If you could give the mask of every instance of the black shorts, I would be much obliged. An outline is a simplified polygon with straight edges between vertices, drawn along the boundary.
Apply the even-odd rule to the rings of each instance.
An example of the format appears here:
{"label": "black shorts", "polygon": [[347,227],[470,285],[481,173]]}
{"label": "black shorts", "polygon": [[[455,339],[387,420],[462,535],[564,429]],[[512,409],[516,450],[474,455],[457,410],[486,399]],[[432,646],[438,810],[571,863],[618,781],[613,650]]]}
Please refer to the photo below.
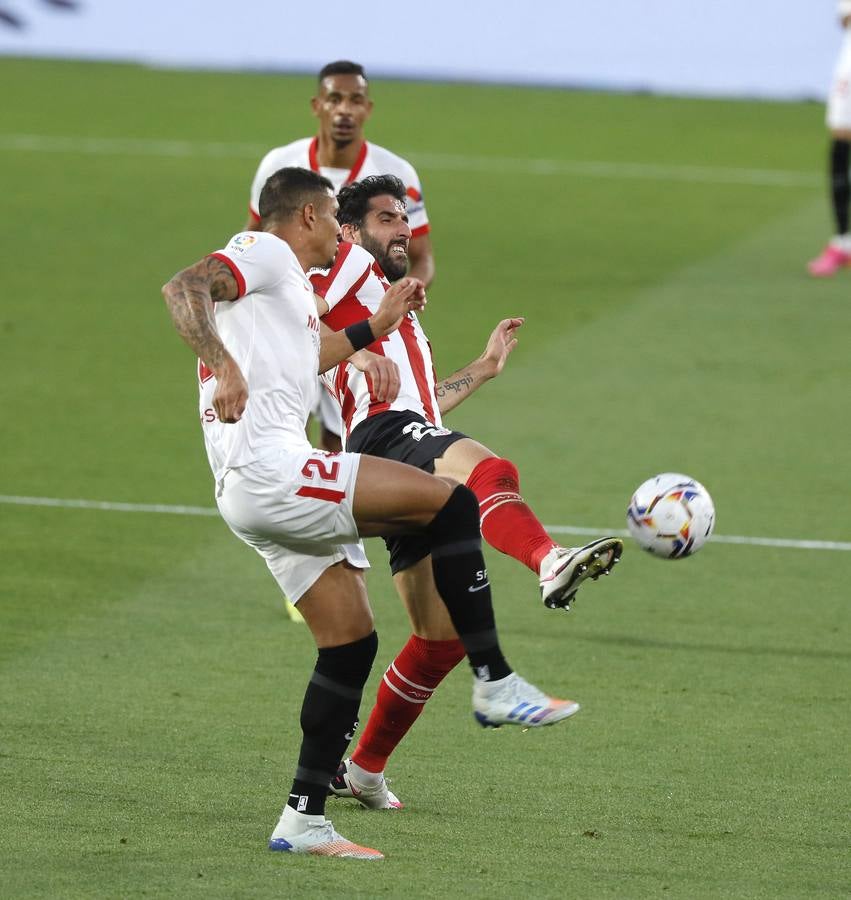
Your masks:
{"label": "black shorts", "polygon": [[[434,460],[441,457],[448,447],[467,436],[462,433],[435,426],[416,413],[404,411],[388,411],[367,419],[357,425],[346,442],[345,451],[365,454],[406,463],[433,474],[435,469]],[[426,535],[418,533],[385,538],[385,543],[389,551],[391,572],[395,574],[412,566],[431,553],[430,541]]]}

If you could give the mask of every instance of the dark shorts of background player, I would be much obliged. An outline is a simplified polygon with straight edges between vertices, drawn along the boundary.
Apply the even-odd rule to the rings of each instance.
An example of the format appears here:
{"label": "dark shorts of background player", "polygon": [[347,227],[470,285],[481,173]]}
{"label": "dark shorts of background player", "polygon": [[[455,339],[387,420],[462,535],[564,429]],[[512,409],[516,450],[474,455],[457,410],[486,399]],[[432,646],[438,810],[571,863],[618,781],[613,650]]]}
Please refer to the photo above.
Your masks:
{"label": "dark shorts of background player", "polygon": [[[388,411],[367,419],[357,425],[348,438],[345,448],[347,452],[355,452],[403,462],[433,474],[435,469],[434,460],[441,457],[449,446],[467,437],[464,433],[439,428],[436,435],[427,431],[436,427],[417,413],[403,411]],[[395,574],[412,566],[430,554],[431,548],[428,538],[418,534],[396,536],[384,539],[390,555],[391,572]],[[406,430],[411,424],[424,426],[422,430],[417,428]]]}

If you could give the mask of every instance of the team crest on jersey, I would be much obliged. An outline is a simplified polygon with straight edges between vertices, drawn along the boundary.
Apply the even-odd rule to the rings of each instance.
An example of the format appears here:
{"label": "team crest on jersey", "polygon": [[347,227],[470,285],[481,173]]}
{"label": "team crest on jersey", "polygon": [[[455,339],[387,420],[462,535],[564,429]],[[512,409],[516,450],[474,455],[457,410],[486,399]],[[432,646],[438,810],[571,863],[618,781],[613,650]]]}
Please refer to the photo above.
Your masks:
{"label": "team crest on jersey", "polygon": [[230,242],[229,248],[237,252],[242,253],[256,243],[257,239],[255,235],[248,233],[236,235]]}

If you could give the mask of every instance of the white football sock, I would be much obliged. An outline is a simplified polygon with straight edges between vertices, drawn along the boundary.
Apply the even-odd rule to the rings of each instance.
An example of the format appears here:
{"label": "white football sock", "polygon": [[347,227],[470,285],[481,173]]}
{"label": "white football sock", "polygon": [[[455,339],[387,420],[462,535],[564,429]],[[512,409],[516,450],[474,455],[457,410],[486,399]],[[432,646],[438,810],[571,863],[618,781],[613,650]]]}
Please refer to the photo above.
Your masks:
{"label": "white football sock", "polygon": [[348,771],[350,776],[360,785],[367,788],[379,786],[383,780],[383,772],[374,773],[366,770],[353,762],[348,762]]}
{"label": "white football sock", "polygon": [[272,838],[294,836],[302,833],[307,830],[310,825],[322,825],[326,820],[324,815],[309,815],[298,812],[288,805],[284,809],[278,823],[273,831]]}

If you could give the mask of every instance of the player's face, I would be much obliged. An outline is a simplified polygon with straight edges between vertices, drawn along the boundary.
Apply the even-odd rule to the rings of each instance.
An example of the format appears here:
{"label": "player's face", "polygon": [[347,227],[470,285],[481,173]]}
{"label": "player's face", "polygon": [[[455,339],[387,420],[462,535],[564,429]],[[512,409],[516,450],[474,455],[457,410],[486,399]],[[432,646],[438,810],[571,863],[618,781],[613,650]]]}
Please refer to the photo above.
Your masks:
{"label": "player's face", "polygon": [[372,109],[372,103],[369,99],[367,82],[361,75],[329,75],[320,84],[318,95],[312,99],[313,113],[320,119],[320,130],[323,135],[329,137],[339,148],[362,138],[364,125]]}
{"label": "player's face", "polygon": [[314,206],[315,218],[315,240],[316,258],[315,265],[324,268],[328,268],[333,265],[341,235],[341,230],[336,218],[338,203],[335,196],[329,191],[327,195],[318,200]]}
{"label": "player's face", "polygon": [[372,199],[362,226],[352,232],[356,242],[373,255],[390,281],[395,281],[406,275],[408,264],[408,250],[411,234],[405,204],[391,195],[382,195]]}

